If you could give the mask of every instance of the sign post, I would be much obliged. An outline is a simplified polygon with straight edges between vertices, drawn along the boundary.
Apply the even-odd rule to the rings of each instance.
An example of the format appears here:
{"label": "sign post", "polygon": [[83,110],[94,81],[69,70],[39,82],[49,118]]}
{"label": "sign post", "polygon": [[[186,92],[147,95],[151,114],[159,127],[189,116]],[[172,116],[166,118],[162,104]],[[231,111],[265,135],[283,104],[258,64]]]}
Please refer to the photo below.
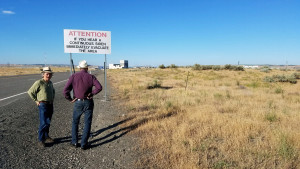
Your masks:
{"label": "sign post", "polygon": [[107,92],[106,77],[107,79],[106,72],[106,54],[111,54],[111,32],[109,31],[105,31],[83,30],[78,30],[64,29],[64,52],[66,53],[70,53],[70,58],[72,63],[73,62],[71,53],[77,53],[98,54],[105,54],[105,63],[104,67],[105,71],[105,101],[107,101]]}
{"label": "sign post", "polygon": [[[73,73],[74,75],[75,71],[72,57],[72,53],[70,53],[70,75],[71,77]],[[73,98],[73,89],[70,93],[72,98]]]}
{"label": "sign post", "polygon": [[74,74],[75,72],[75,70],[72,57],[72,53],[70,53],[70,75]]}
{"label": "sign post", "polygon": [[[106,57],[106,53],[105,55],[105,59],[104,70],[105,73],[104,77],[105,89],[108,87],[107,86],[107,73],[106,75],[107,72],[106,62],[107,63]],[[106,102],[107,100],[107,91],[105,90],[105,95],[104,96]]]}

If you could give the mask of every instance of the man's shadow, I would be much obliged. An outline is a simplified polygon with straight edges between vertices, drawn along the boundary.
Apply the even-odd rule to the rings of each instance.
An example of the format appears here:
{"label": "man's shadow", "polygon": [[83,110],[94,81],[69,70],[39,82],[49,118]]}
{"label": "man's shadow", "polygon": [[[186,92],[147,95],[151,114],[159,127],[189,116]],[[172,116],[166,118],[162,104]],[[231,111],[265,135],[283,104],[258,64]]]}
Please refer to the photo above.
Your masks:
{"label": "man's shadow", "polygon": [[101,134],[102,133],[109,130],[114,130],[104,136],[96,139],[91,139],[93,140],[89,141],[90,147],[91,148],[103,145],[111,142],[120,138],[125,135],[132,130],[134,130],[130,127],[125,127],[118,129],[116,128],[120,125],[128,121],[134,119],[132,118],[128,118],[123,120],[108,126],[99,130],[95,132],[91,133],[92,138],[94,138]]}
{"label": "man's shadow", "polygon": [[[125,119],[113,124],[106,127],[90,133],[90,134],[89,148],[92,148],[106,144],[116,140],[122,137],[131,131],[135,130],[137,127],[142,125],[146,123],[150,120],[157,120],[171,117],[172,116],[177,114],[177,111],[172,111],[165,114],[160,115],[156,117],[146,117],[140,120],[136,121],[132,124],[118,129],[118,126],[126,122],[132,120],[136,120],[134,119],[136,118],[132,117]],[[71,142],[71,136],[66,136],[68,137],[57,138],[53,144],[57,144],[67,142]],[[94,138],[101,134],[107,131],[108,132],[109,130],[113,130],[112,131],[104,136],[99,138]],[[79,139],[81,139],[81,135],[79,135]]]}
{"label": "man's shadow", "polygon": [[[89,147],[91,148],[111,142],[123,136],[129,132],[129,127],[126,127],[113,131],[106,135],[98,139],[93,140],[93,139],[102,133],[109,130],[112,130],[122,124],[132,119],[133,118],[128,118],[126,119],[125,119],[113,124],[106,127],[90,133],[90,138],[88,138],[92,141],[89,141]],[[47,143],[46,146],[49,147],[53,146],[54,144],[58,144],[67,142],[71,143],[72,136],[67,136],[65,137],[55,138],[54,141],[54,143]],[[114,137],[104,141],[100,143],[97,143],[100,141],[108,138],[112,136],[114,136]],[[82,136],[83,135],[78,135],[78,140],[80,140]],[[118,136],[115,136],[119,133],[120,133]],[[119,132],[123,132],[121,133]]]}
{"label": "man's shadow", "polygon": [[[139,127],[140,126],[152,120],[157,120],[167,118],[177,114],[177,112],[175,111],[173,112],[169,112],[165,114],[160,115],[156,117],[147,117],[134,122],[134,123],[130,125],[119,129],[111,132],[108,134],[100,138],[90,141],[90,146],[91,148],[103,145],[118,139],[123,136]],[[99,130],[93,133],[94,135],[95,136],[96,136],[107,130],[112,129],[120,125],[121,124],[130,120],[134,120],[134,118],[129,118],[119,122],[102,129]],[[114,136],[111,138],[109,137]]]}

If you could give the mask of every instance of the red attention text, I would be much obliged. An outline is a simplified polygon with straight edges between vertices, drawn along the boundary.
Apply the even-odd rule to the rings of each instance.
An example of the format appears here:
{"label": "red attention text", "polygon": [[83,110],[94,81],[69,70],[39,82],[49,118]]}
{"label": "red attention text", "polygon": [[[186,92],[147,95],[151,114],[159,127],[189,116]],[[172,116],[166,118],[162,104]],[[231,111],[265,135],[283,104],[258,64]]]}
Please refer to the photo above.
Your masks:
{"label": "red attention text", "polygon": [[80,36],[95,37],[107,37],[107,34],[103,32],[94,32],[78,31],[70,31],[69,34],[69,36]]}

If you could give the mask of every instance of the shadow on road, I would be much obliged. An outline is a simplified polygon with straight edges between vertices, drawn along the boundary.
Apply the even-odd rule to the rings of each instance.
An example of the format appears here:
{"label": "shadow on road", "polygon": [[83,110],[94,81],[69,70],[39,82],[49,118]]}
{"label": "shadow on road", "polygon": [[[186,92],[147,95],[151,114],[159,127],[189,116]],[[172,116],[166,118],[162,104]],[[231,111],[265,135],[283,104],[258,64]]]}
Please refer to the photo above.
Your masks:
{"label": "shadow on road", "polygon": [[[174,112],[170,112],[159,116],[153,117],[146,117],[140,120],[136,121],[132,124],[126,127],[121,128],[117,130],[113,131],[106,135],[100,138],[95,139],[89,142],[90,144],[90,148],[91,148],[103,145],[118,139],[123,136],[139,127],[140,126],[146,123],[150,120],[157,120],[170,117],[177,114],[177,113],[175,110]],[[137,120],[133,117],[131,117],[116,123],[105,128],[99,130],[91,134],[95,137],[104,132],[105,131],[116,128],[119,125],[131,120]]]}
{"label": "shadow on road", "polygon": [[[125,119],[113,124],[106,127],[98,130],[90,134],[89,148],[92,148],[100,146],[109,143],[118,139],[125,135],[131,131],[135,130],[138,127],[144,124],[150,120],[157,120],[170,117],[177,114],[177,112],[176,111],[172,111],[155,117],[144,117],[143,119],[136,121],[136,117],[132,117]],[[55,143],[53,144],[58,144],[66,142],[71,142],[71,136],[65,136],[67,137],[57,138],[55,139]],[[125,127],[119,128],[120,124],[133,120],[133,124],[131,124]],[[107,134],[99,138],[96,138],[101,134]],[[81,136],[81,135],[77,136],[80,140]]]}
{"label": "shadow on road", "polygon": [[[103,145],[104,144],[111,142],[123,136],[129,132],[130,131],[129,127],[125,127],[117,130],[115,130],[115,128],[124,123],[130,120],[132,120],[132,118],[128,118],[124,120],[123,120],[104,128],[92,133],[91,134],[92,138],[93,138],[99,135],[104,132],[112,129],[116,131],[113,131],[100,138],[89,141],[90,147],[91,148]],[[108,138],[110,138],[111,139],[106,140],[104,140]],[[109,137],[113,136],[112,138]]]}
{"label": "shadow on road", "polygon": [[[127,119],[120,121],[114,124],[108,126],[90,134],[90,136],[92,139],[90,142],[89,140],[90,148],[91,148],[99,146],[113,141],[121,137],[129,132],[129,127],[122,128],[117,130],[114,129],[127,121],[131,120],[133,118],[127,118]],[[72,138],[71,136],[67,136],[65,137],[55,138],[55,142],[50,144],[49,142],[47,145],[47,147],[51,147],[52,146],[55,144],[59,144],[63,143],[68,142],[70,143]],[[109,130],[115,130],[104,136],[98,139],[92,140],[99,135],[104,132],[106,132]],[[97,143],[100,141],[108,138],[110,137],[113,136],[113,138],[111,138],[100,143]],[[82,135],[78,135],[78,139],[80,140]],[[119,135],[117,136],[116,136],[117,134]],[[121,133],[119,134],[117,133]]]}
{"label": "shadow on road", "polygon": [[70,136],[65,136],[67,137],[55,138],[54,141],[55,141],[54,144],[58,144],[68,142],[70,143],[71,142],[71,138],[73,137]]}
{"label": "shadow on road", "polygon": [[114,124],[110,125],[109,126],[99,130],[95,132],[92,132],[91,135],[92,137],[96,137],[97,136],[103,132],[110,129],[114,128],[120,125],[121,124],[122,124],[132,119],[133,118],[128,118],[126,119],[121,121]]}

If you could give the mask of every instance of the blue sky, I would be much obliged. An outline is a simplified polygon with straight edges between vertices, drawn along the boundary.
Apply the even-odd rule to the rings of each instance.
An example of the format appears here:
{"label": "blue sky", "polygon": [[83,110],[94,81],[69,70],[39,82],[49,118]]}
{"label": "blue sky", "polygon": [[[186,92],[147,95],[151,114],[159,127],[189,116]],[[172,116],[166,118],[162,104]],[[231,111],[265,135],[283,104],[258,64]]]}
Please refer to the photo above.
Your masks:
{"label": "blue sky", "polygon": [[[300,65],[300,1],[296,0],[114,0],[106,1],[96,0],[74,1],[58,0],[0,0],[0,30],[1,34],[0,47],[0,64],[69,64],[69,54],[64,52],[64,29],[91,30],[111,31],[111,54],[106,56],[108,63],[117,63],[121,60],[125,59],[129,61],[129,66],[148,65],[154,66],[175,64],[181,66],[199,64],[205,65],[242,64],[287,64]],[[105,55],[93,54],[72,54],[75,64],[84,59],[90,64],[97,65],[103,65]]]}

